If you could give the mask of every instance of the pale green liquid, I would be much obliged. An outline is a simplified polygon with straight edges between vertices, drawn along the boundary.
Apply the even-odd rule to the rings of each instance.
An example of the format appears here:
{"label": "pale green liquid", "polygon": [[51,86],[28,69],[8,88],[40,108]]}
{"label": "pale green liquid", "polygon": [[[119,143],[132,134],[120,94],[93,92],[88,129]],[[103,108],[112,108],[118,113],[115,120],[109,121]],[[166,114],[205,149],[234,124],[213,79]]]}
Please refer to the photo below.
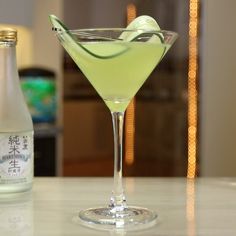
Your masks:
{"label": "pale green liquid", "polygon": [[[70,55],[74,60],[98,93],[103,99],[111,111],[125,111],[130,101],[162,58],[166,52],[168,47],[167,45],[155,43],[129,42],[94,42],[90,43],[82,43],[82,45],[92,53],[97,54],[94,56],[79,47],[74,49],[65,43],[63,45]],[[109,57],[105,59],[98,58],[96,55]]]}

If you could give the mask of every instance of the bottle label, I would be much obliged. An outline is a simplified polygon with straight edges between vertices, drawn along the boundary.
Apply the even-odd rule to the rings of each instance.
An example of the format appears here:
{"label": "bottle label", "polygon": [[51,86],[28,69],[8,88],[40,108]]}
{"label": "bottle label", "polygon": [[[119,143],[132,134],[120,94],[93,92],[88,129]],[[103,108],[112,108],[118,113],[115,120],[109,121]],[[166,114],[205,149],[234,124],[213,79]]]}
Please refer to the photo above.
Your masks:
{"label": "bottle label", "polygon": [[4,133],[0,134],[0,184],[9,184],[28,183],[32,182],[33,174],[33,132],[22,132],[20,133]]}

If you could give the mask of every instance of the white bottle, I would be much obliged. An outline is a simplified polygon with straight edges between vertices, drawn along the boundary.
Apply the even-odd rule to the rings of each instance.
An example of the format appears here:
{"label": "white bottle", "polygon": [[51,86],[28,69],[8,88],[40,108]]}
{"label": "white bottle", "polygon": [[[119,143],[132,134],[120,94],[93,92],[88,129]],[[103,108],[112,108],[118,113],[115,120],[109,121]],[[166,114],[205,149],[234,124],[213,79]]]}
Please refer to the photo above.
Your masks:
{"label": "white bottle", "polygon": [[9,28],[0,29],[0,193],[20,192],[28,190],[32,188],[33,174],[33,127],[32,120],[23,96],[20,85],[16,61],[16,53],[17,31]]}

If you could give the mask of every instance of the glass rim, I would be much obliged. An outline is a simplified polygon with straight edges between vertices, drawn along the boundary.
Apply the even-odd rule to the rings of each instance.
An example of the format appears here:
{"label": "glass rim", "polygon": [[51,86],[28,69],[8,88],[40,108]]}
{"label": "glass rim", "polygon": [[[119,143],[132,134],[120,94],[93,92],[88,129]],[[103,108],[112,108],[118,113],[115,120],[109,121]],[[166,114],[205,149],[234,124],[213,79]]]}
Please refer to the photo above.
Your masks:
{"label": "glass rim", "polygon": [[62,29],[53,28],[56,34],[62,34],[68,32],[72,33],[95,32],[131,32],[149,33],[158,33],[163,34],[172,35],[176,37],[178,36],[178,33],[175,32],[170,30],[165,30],[159,29],[161,30],[147,29],[136,29],[118,28],[90,28],[76,29],[60,30]]}
{"label": "glass rim", "polygon": [[56,29],[55,30],[56,33],[73,32],[84,32],[99,31],[103,32],[101,31],[113,32],[111,31],[118,32],[120,31],[125,32],[142,32],[149,33],[147,32],[166,33],[176,35],[178,35],[179,34],[174,31],[170,30],[165,30],[159,29],[161,30],[149,29],[136,29],[118,28],[85,28],[81,29],[70,29],[66,30]]}
{"label": "glass rim", "polygon": [[[163,30],[141,29],[137,29],[115,28],[95,28],[81,29],[63,30],[55,28],[52,29],[55,31],[55,34],[59,39],[64,37],[64,35],[68,34],[72,36],[72,37],[76,37],[87,40],[94,40],[99,39],[99,42],[102,38],[105,41],[117,41],[123,33],[132,34],[132,33],[136,34],[135,38],[139,37],[137,36],[145,37],[145,35],[150,34],[157,35],[161,41],[155,42],[157,43],[168,44],[172,45],[178,37],[177,33],[173,31]],[[135,42],[132,40],[127,42]],[[122,43],[122,40],[118,41]]]}

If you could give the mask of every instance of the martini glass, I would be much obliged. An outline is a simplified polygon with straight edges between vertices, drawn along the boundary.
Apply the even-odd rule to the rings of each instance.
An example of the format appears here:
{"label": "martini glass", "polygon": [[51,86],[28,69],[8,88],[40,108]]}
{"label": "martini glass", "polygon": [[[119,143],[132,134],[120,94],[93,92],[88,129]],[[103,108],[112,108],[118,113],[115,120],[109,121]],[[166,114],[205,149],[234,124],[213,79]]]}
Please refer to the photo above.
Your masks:
{"label": "martini glass", "polygon": [[102,29],[93,29],[67,30],[57,29],[56,35],[62,45],[69,54],[104,101],[111,112],[113,125],[114,137],[114,178],[113,189],[109,204],[105,207],[92,208],[81,211],[79,214],[80,221],[88,226],[98,228],[107,229],[122,228],[120,229],[144,228],[155,223],[157,215],[154,211],[145,208],[127,205],[122,180],[123,139],[123,127],[125,111],[129,103],[153,70],[162,59],[177,37],[176,33],[168,31],[129,30],[120,28],[106,28]]}

